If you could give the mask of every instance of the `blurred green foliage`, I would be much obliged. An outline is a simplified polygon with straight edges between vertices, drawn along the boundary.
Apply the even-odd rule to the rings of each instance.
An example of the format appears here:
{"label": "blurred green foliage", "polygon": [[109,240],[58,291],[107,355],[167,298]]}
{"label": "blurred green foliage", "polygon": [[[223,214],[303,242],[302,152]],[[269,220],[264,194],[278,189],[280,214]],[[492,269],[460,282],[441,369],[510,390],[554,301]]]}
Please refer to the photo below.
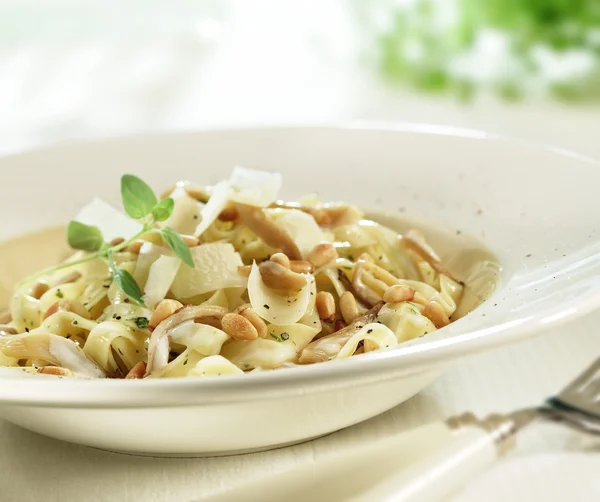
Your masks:
{"label": "blurred green foliage", "polygon": [[[487,88],[504,99],[517,100],[530,93],[539,91],[562,100],[600,100],[600,0],[453,0],[417,0],[408,5],[400,5],[396,2],[377,2],[381,19],[382,11],[388,21],[383,28],[369,28],[376,38],[377,58],[380,71],[391,81],[411,85],[428,92],[451,93],[468,100],[483,88]],[[511,69],[484,81],[464,72],[457,72],[455,62],[462,56],[474,50],[483,31],[501,33],[508,42],[505,56],[498,58],[497,64]],[[540,57],[540,52],[554,60],[554,66],[568,66],[565,57],[585,63],[573,71],[549,75]],[[470,60],[471,66],[480,64],[475,60]],[[453,11],[448,13],[448,4],[452,4]]]}

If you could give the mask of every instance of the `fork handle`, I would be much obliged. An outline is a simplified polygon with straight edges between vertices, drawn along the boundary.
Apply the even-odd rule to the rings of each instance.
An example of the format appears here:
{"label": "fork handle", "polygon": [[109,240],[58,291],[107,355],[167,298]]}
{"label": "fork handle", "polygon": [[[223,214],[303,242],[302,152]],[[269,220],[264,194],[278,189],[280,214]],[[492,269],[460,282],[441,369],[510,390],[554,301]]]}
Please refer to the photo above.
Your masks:
{"label": "fork handle", "polygon": [[[454,493],[490,465],[498,457],[498,450],[494,436],[487,431],[477,426],[470,425],[461,427],[453,433],[451,439],[446,440],[442,446],[421,458],[409,467],[358,494],[350,500],[357,502],[437,502]],[[419,429],[430,428],[440,428],[440,423],[434,423]]]}

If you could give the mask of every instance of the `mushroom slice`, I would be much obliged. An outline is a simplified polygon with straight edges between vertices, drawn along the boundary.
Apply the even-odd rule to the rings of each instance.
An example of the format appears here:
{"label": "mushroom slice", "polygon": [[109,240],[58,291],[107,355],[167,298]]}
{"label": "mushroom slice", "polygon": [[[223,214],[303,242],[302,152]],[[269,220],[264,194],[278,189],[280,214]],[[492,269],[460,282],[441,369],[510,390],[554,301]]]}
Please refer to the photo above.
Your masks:
{"label": "mushroom slice", "polygon": [[263,209],[256,207],[243,204],[236,204],[236,208],[241,220],[245,225],[268,245],[274,248],[280,249],[287,255],[290,260],[302,260],[302,256],[297,246],[287,232],[281,228],[268,218]]}
{"label": "mushroom slice", "polygon": [[48,333],[24,333],[24,334],[0,337],[0,350],[7,356],[19,359],[35,359],[44,361],[56,366],[66,368],[83,376],[94,378],[105,378],[105,373],[97,364],[87,357],[81,348],[75,343],[63,337]]}
{"label": "mushroom slice", "polygon": [[326,336],[320,338],[307,345],[302,351],[299,358],[299,363],[303,364],[307,364],[326,361],[336,356],[350,338],[367,324],[376,322],[376,318],[379,311],[383,306],[385,302],[380,302],[363,315],[359,317],[343,329]]}
{"label": "mushroom slice", "polygon": [[153,332],[149,342],[148,351],[148,363],[146,371],[146,376],[150,375],[153,371],[166,365],[168,361],[169,332],[176,327],[185,322],[190,320],[199,321],[212,325],[221,319],[228,312],[225,308],[213,305],[201,305],[197,306],[191,305],[180,309],[160,323]]}
{"label": "mushroom slice", "polygon": [[435,251],[425,240],[424,236],[419,232],[415,230],[410,230],[407,233],[400,237],[400,242],[420,256],[424,260],[439,274],[445,275],[455,281],[460,283],[442,264],[440,258]]}

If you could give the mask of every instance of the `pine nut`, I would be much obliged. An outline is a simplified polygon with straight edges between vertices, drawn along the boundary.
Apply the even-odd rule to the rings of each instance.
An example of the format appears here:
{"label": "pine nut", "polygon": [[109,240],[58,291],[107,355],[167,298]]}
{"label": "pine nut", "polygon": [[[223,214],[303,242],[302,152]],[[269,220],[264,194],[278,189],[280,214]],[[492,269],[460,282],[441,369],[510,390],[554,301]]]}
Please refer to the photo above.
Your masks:
{"label": "pine nut", "polygon": [[189,235],[181,234],[180,235],[180,236],[183,241],[187,246],[189,248],[194,247],[199,245],[199,240],[197,237]]}
{"label": "pine nut", "polygon": [[53,375],[60,376],[74,376],[73,372],[66,368],[55,366],[47,366],[39,368],[38,373],[43,374]]}
{"label": "pine nut", "polygon": [[134,240],[133,242],[128,245],[127,250],[131,253],[135,254],[139,254],[142,246],[143,246],[144,242],[143,240]]}
{"label": "pine nut", "polygon": [[302,260],[290,260],[290,269],[294,272],[304,274],[312,273],[314,270],[312,263]]}
{"label": "pine nut", "polygon": [[77,300],[67,300],[63,299],[56,302],[49,307],[46,311],[43,318],[44,320],[59,311],[71,312],[81,316],[89,320],[90,315],[88,310]]}
{"label": "pine nut", "polygon": [[357,318],[360,314],[356,300],[353,294],[349,291],[346,291],[340,296],[339,300],[340,310],[343,318],[346,324],[349,324]]}
{"label": "pine nut", "polygon": [[315,268],[320,267],[338,258],[338,254],[336,249],[331,243],[327,242],[322,243],[318,244],[309,252],[308,257],[308,261],[313,264]]}
{"label": "pine nut", "polygon": [[254,340],[258,338],[258,332],[257,330],[250,321],[241,315],[233,313],[228,313],[221,319],[222,330],[234,339],[239,340]]}
{"label": "pine nut", "polygon": [[449,319],[442,307],[438,302],[430,301],[424,308],[422,313],[426,317],[434,324],[437,329],[442,328],[450,323]]}
{"label": "pine nut", "polygon": [[219,214],[218,219],[221,221],[227,222],[234,221],[238,218],[239,214],[237,209],[234,207],[227,207]]}
{"label": "pine nut", "polygon": [[270,258],[270,260],[283,266],[289,269],[290,267],[290,261],[288,257],[283,253],[274,253]]}
{"label": "pine nut", "polygon": [[265,322],[251,307],[245,307],[239,310],[239,314],[248,320],[254,327],[257,331],[259,338],[266,338],[268,333],[267,326]]}
{"label": "pine nut", "polygon": [[259,268],[263,282],[269,288],[289,293],[298,291],[306,285],[306,278],[300,274],[294,272],[277,263],[271,261],[267,261],[260,264]]}
{"label": "pine nut", "polygon": [[166,299],[159,302],[151,316],[149,320],[149,328],[156,328],[161,322],[169,317],[184,306],[182,303],[176,300]]}
{"label": "pine nut", "polygon": [[129,371],[125,377],[125,379],[138,379],[142,378],[145,374],[146,370],[146,364],[142,361],[140,361]]}
{"label": "pine nut", "polygon": [[31,296],[36,299],[40,299],[43,294],[47,292],[50,288],[48,284],[42,282],[36,281],[38,282],[35,282],[31,290],[30,295]]}
{"label": "pine nut", "polygon": [[58,281],[53,285],[55,286],[76,282],[78,280],[82,277],[81,273],[77,271],[72,271],[72,272],[64,276]]}
{"label": "pine nut", "polygon": [[121,244],[126,241],[125,240],[123,237],[116,237],[109,242],[110,246],[116,246]]}
{"label": "pine nut", "polygon": [[410,287],[402,285],[394,285],[386,290],[383,296],[383,300],[388,303],[397,303],[407,301],[412,301],[415,295],[415,290]]}
{"label": "pine nut", "polygon": [[315,303],[320,319],[326,321],[331,321],[335,317],[336,311],[335,301],[333,295],[330,293],[325,291],[321,291],[317,293]]}

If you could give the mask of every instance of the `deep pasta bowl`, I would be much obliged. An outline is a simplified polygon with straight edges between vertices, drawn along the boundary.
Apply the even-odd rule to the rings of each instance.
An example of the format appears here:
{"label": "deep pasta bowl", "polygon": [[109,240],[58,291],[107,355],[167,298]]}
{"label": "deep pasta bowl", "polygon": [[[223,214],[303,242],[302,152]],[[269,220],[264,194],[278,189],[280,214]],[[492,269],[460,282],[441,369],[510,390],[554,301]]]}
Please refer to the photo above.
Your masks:
{"label": "deep pasta bowl", "polygon": [[208,184],[216,183],[236,164],[283,173],[285,197],[317,192],[321,200],[342,200],[366,209],[369,217],[401,232],[415,227],[421,230],[451,270],[466,284],[466,293],[451,325],[400,345],[343,359],[273,371],[223,376],[128,380],[59,378],[0,368],[0,417],[41,434],[104,449],[149,455],[214,455],[263,449],[306,440],[349,426],[392,408],[423,389],[448,366],[464,356],[526,337],[590,311],[600,305],[600,241],[597,234],[596,187],[600,185],[600,163],[567,152],[503,139],[482,132],[421,125],[353,125],[340,127],[290,127],[210,131],[137,137],[63,146],[0,159],[6,189],[0,205],[5,217],[0,233],[0,308],[6,305],[15,284],[27,274],[58,261],[66,251],[62,227],[89,200],[96,196],[116,205],[115,182],[125,172],[137,174],[156,187],[167,186],[175,179],[191,179]]}

